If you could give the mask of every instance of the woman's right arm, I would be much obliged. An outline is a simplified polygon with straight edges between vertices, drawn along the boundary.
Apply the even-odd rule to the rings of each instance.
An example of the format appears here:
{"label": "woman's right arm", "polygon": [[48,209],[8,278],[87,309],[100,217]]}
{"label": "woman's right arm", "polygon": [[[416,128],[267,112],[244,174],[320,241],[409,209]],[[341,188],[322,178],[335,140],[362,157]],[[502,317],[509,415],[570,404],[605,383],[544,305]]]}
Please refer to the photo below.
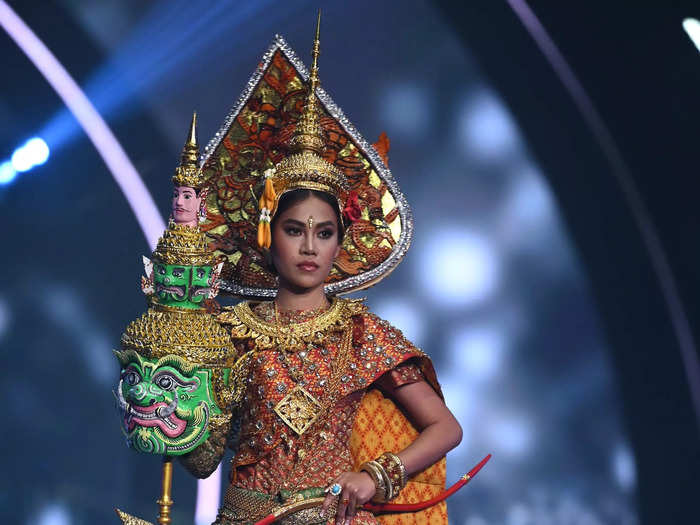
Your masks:
{"label": "woman's right arm", "polygon": [[213,425],[214,420],[210,420],[210,434],[208,438],[196,448],[193,451],[178,457],[180,462],[191,474],[197,478],[202,479],[209,477],[216,469],[224,455],[231,426],[230,419],[225,423],[221,422]]}

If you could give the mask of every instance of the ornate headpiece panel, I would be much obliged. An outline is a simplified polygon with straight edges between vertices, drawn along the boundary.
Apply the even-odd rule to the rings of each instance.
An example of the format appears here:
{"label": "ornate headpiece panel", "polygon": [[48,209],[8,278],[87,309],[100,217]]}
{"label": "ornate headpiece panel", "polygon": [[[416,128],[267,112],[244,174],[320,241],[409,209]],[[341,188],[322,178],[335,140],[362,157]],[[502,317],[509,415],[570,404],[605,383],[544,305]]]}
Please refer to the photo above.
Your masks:
{"label": "ornate headpiece panel", "polygon": [[[222,126],[207,146],[202,157],[202,169],[207,186],[212,189],[207,198],[207,220],[201,226],[212,241],[209,245],[226,258],[222,275],[221,290],[240,296],[268,298],[276,294],[275,276],[266,269],[264,250],[258,246],[259,197],[266,195],[265,173],[288,174],[284,188],[292,189],[295,185],[292,173],[305,154],[318,165],[319,177],[304,178],[302,188],[318,182],[318,189],[337,196],[340,207],[351,208],[353,222],[344,238],[340,254],[328,278],[326,293],[337,294],[362,289],[374,284],[390,273],[403,258],[412,238],[412,215],[408,205],[385,162],[388,143],[384,135],[377,145],[383,150],[383,156],[361,136],[340,109],[320,86],[315,89],[315,97],[307,97],[308,71],[283,38],[278,34]],[[315,124],[304,119],[313,116],[320,128],[323,144],[314,144],[314,133],[305,132]],[[340,182],[323,188],[323,173]],[[305,110],[310,99],[316,105],[314,115]],[[311,171],[305,166],[304,173]]]}

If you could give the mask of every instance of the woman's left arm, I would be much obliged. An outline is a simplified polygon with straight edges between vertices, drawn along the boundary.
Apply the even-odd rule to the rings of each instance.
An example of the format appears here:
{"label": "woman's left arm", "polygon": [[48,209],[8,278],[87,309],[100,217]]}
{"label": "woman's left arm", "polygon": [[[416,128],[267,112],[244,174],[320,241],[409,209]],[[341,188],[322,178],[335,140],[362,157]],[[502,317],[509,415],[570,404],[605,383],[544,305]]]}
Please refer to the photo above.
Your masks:
{"label": "woman's left arm", "polygon": [[436,462],[450,450],[457,446],[462,438],[462,430],[460,425],[437,393],[425,380],[396,387],[391,392],[387,392],[401,407],[415,426],[420,432],[419,436],[406,448],[398,454],[405,467],[407,475],[411,475]]}
{"label": "woman's left arm", "polygon": [[[420,433],[412,443],[398,454],[406,470],[407,477],[436,462],[450,450],[458,445],[462,438],[462,428],[435,390],[425,380],[421,380],[390,388],[383,384],[383,388],[401,407]],[[373,498],[376,487],[367,472],[346,472],[335,480],[342,488],[335,519],[337,524],[349,523],[360,506]],[[324,510],[330,506],[333,497],[329,494],[324,503]]]}

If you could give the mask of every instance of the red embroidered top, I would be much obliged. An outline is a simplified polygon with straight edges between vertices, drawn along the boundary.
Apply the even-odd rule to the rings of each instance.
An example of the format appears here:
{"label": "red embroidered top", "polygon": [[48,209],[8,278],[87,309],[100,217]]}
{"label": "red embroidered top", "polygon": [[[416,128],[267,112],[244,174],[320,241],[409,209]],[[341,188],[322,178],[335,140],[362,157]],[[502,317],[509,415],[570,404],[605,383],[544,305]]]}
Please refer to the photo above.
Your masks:
{"label": "red embroidered top", "polygon": [[[250,327],[240,328],[246,319],[230,309],[219,316],[219,321],[231,325],[234,343],[241,353],[254,350],[241,415],[241,425],[236,454],[232,462],[232,483],[239,487],[272,494],[284,489],[293,491],[309,487],[325,487],[342,472],[353,471],[353,462],[348,445],[356,412],[369,386],[376,386],[389,393],[399,386],[426,379],[439,391],[433,368],[427,356],[407,340],[400,331],[368,311],[358,303],[346,301],[349,308],[344,323],[334,324],[311,344],[302,345],[296,351],[286,352]],[[322,405],[331,397],[332,403],[305,432],[299,435],[275,412],[276,405],[297,386],[301,386]],[[259,322],[291,326],[313,321],[322,311],[279,312],[277,321],[272,303],[259,303],[249,308]],[[346,330],[352,330],[352,339],[343,371],[335,370],[342,361],[343,335]],[[370,513],[357,513],[354,524],[377,523]],[[334,371],[338,374],[337,392],[329,392]]]}

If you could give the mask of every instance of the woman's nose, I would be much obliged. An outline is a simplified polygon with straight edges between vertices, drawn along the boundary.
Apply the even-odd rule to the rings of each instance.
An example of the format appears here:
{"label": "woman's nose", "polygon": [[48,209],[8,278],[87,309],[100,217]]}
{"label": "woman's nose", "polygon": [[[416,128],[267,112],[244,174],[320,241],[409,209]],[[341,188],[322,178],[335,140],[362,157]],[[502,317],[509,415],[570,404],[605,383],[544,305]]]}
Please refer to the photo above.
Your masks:
{"label": "woman's nose", "polygon": [[309,234],[311,233],[306,233],[304,236],[302,247],[303,252],[308,254],[315,253],[314,248],[313,239],[313,235]]}

